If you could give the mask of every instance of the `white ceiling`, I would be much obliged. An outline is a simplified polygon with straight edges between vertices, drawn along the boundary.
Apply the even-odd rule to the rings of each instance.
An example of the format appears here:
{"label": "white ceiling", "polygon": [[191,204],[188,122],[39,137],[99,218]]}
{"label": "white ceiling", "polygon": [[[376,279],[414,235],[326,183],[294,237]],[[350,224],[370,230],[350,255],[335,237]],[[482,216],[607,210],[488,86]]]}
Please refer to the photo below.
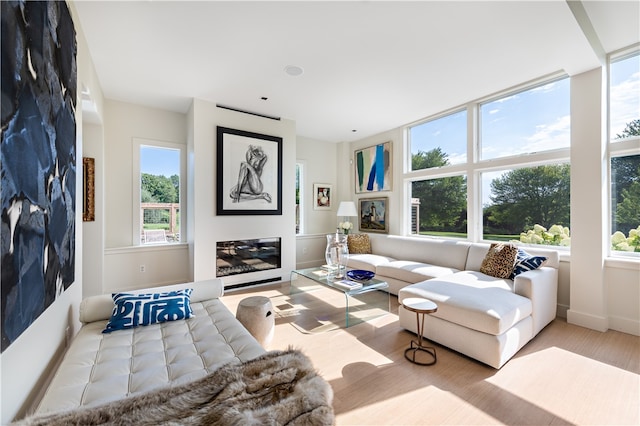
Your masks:
{"label": "white ceiling", "polygon": [[[587,36],[592,25],[598,42],[607,53],[640,42],[640,1],[575,1],[589,19],[579,24],[565,0],[537,1],[415,1],[409,2],[351,1],[288,2],[148,1],[75,1],[75,5],[105,98],[186,113],[193,97],[243,110],[295,120],[298,135],[331,142],[355,140],[394,128],[559,70],[572,75],[595,68],[601,63]],[[288,64],[303,67],[303,75],[293,78],[283,71]]]}

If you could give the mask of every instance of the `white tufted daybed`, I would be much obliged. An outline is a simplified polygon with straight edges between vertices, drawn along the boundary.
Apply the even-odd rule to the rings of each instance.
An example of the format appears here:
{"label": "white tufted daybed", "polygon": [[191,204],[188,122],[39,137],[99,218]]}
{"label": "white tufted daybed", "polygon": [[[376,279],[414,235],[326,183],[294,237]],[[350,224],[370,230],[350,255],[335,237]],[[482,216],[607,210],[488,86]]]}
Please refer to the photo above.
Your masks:
{"label": "white tufted daybed", "polygon": [[84,406],[105,403],[148,391],[166,385],[176,385],[199,379],[230,361],[243,362],[262,355],[266,352],[219,299],[223,294],[223,285],[220,279],[131,291],[135,294],[144,293],[165,292],[189,288],[193,289],[190,299],[194,316],[187,320],[171,321],[102,334],[112,313],[114,302],[110,294],[88,297],[81,302],[79,317],[83,325],[71,343],[51,383],[38,406],[36,413],[72,409]]}
{"label": "white tufted daybed", "polygon": [[[497,277],[481,272],[483,262],[490,248],[489,244],[420,237],[363,234],[368,236],[370,249],[356,254],[350,254],[348,267],[376,272],[376,278],[387,281],[390,292],[397,295],[400,305],[405,298],[426,298],[438,304],[438,311],[425,317],[423,336],[473,358],[497,369],[501,367],[556,317],[559,258],[558,251],[533,247],[520,247],[533,257],[546,257],[545,261],[535,269],[522,272],[514,277]],[[399,325],[413,333],[417,333],[416,314],[399,306]]]}
{"label": "white tufted daybed", "polygon": [[20,426],[115,425],[128,425],[132,424],[201,426],[213,424],[248,424],[335,425],[332,387],[317,371],[308,357],[296,348],[266,351],[219,299],[225,290],[220,278],[206,281],[130,291],[124,294],[94,296],[83,300],[80,306],[80,319],[83,325],[69,347],[35,413],[15,423]]}

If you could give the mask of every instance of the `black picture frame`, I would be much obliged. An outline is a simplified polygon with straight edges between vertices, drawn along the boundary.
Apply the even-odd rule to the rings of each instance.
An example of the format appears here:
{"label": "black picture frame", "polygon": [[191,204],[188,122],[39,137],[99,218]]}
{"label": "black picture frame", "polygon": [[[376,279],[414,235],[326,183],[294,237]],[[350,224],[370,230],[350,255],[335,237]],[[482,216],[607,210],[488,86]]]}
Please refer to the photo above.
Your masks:
{"label": "black picture frame", "polygon": [[282,138],[225,127],[217,126],[217,150],[216,215],[282,215]]}

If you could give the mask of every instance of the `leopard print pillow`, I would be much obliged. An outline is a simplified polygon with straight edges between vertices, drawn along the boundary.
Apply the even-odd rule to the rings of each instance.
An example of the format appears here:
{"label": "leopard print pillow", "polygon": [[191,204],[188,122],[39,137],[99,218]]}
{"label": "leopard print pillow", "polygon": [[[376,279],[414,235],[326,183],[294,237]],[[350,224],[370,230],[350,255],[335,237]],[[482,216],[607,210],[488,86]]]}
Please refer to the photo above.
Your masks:
{"label": "leopard print pillow", "polygon": [[350,254],[371,254],[371,247],[369,238],[368,234],[348,234],[348,249]]}
{"label": "leopard print pillow", "polygon": [[509,278],[511,275],[514,267],[517,254],[518,251],[516,247],[510,244],[498,243],[492,243],[487,254],[483,260],[480,268],[480,272],[498,278]]}

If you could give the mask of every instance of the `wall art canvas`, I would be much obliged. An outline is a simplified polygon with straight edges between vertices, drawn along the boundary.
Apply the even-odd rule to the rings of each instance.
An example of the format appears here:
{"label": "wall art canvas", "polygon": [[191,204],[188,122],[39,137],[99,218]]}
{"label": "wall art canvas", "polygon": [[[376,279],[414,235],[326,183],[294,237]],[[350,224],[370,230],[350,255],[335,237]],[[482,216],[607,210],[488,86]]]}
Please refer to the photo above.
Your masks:
{"label": "wall art canvas", "polygon": [[355,193],[362,193],[384,191],[390,191],[392,188],[392,164],[391,160],[392,150],[392,146],[391,141],[355,151]]}
{"label": "wall art canvas", "polygon": [[314,201],[314,210],[331,210],[332,206],[333,194],[333,189],[331,184],[314,183],[313,187]]}
{"label": "wall art canvas", "polygon": [[388,197],[381,197],[379,198],[367,198],[359,200],[359,230],[365,232],[389,233],[388,216]]}
{"label": "wall art canvas", "polygon": [[2,242],[1,313],[1,347],[4,352],[74,281],[75,265],[76,169],[76,128],[75,113],[77,90],[76,35],[72,19],[66,3],[61,1],[25,2],[1,1],[2,31],[2,132],[0,154],[2,194],[1,229]]}
{"label": "wall art canvas", "polygon": [[217,215],[282,215],[282,138],[223,127],[217,127],[217,180],[216,209]]}

